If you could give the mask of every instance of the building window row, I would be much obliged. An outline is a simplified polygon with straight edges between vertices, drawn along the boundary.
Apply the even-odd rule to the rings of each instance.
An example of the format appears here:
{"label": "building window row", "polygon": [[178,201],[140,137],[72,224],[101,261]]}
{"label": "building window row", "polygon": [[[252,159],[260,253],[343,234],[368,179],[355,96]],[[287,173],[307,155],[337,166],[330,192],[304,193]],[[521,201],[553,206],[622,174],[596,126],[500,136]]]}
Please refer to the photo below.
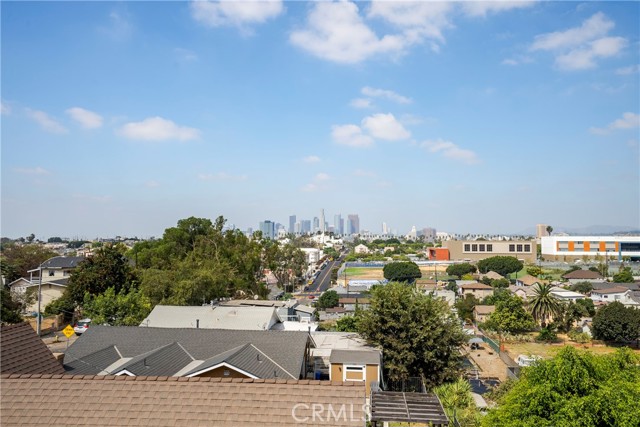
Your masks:
{"label": "building window row", "polygon": [[531,245],[529,244],[509,244],[509,252],[531,252]]}
{"label": "building window row", "polygon": [[493,252],[493,244],[464,244],[464,252]]}

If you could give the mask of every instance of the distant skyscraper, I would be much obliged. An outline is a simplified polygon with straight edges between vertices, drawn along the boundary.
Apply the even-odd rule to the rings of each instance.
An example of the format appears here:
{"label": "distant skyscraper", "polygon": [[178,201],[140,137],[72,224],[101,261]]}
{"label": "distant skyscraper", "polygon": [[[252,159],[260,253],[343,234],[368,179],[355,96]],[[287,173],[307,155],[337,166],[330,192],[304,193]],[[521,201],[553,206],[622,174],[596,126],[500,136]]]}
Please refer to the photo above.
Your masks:
{"label": "distant skyscraper", "polygon": [[302,232],[302,225],[300,221],[297,221],[294,225],[294,233],[297,234],[301,234]]}
{"label": "distant skyscraper", "polygon": [[326,224],[325,220],[324,209],[321,209],[320,220],[320,231],[324,234],[326,230]]}
{"label": "distant skyscraper", "polygon": [[388,233],[388,228],[386,222],[383,222],[382,225],[382,233],[383,235],[387,235]]}
{"label": "distant skyscraper", "polygon": [[311,220],[301,220],[301,233],[310,233],[311,231]]}
{"label": "distant skyscraper", "polygon": [[424,236],[425,240],[431,241],[435,240],[436,236],[436,229],[432,228],[424,228],[422,231],[422,235]]}
{"label": "distant skyscraper", "polygon": [[347,234],[358,234],[360,231],[359,218],[358,214],[350,214],[349,216],[348,214],[347,229]]}
{"label": "distant skyscraper", "polygon": [[296,215],[293,215],[289,216],[289,233],[294,233],[296,232],[295,228],[296,220]]}
{"label": "distant skyscraper", "polygon": [[320,230],[320,220],[318,217],[314,217],[313,220],[313,231],[314,233]]}
{"label": "distant skyscraper", "polygon": [[275,237],[275,225],[272,221],[268,220],[259,223],[260,228],[260,232],[261,231],[264,238],[272,239],[272,241]]}
{"label": "distant skyscraper", "polygon": [[334,233],[341,235],[344,234],[344,222],[341,216],[341,214],[335,214],[334,217]]}

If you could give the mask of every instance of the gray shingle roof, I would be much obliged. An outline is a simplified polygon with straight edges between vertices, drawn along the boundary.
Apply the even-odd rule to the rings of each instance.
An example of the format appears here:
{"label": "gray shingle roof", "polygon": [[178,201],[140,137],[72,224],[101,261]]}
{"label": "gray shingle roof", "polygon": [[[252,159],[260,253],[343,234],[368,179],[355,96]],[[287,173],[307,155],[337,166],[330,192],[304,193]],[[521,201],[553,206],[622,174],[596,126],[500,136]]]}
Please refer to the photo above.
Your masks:
{"label": "gray shingle roof", "polygon": [[185,366],[194,360],[178,343],[174,342],[165,346],[137,356],[117,368],[115,373],[125,370],[137,376],[158,376],[170,374],[173,375]]}
{"label": "gray shingle roof", "polygon": [[74,268],[78,266],[78,264],[86,259],[85,257],[71,257],[57,256],[59,257],[54,257],[47,260],[41,264],[41,267],[49,269],[56,268]]}
{"label": "gray shingle roof", "polygon": [[[98,374],[108,366],[121,358],[132,358],[156,350],[173,343],[179,343],[182,347],[193,359],[205,361],[235,348],[248,344],[252,344],[284,370],[298,378],[303,368],[305,352],[309,337],[307,332],[289,331],[255,331],[233,330],[176,328],[117,327],[101,326],[90,327],[75,343],[70,346],[65,355],[65,366],[69,373],[75,374],[80,367],[78,360],[91,363],[83,363],[82,374]],[[94,353],[105,350],[108,345],[115,346],[113,351],[119,354],[118,358],[110,357],[97,364],[96,360],[102,360]],[[91,373],[86,371],[90,365],[96,366]],[[161,375],[174,375],[179,369],[175,371]]]}
{"label": "gray shingle roof", "polygon": [[[69,351],[65,354],[64,363],[64,369],[75,375],[86,374],[96,374],[104,370],[109,366],[119,360],[121,357],[114,345],[109,346],[85,355],[80,358],[73,355],[69,355]],[[80,340],[88,332],[87,330],[76,342]]]}
{"label": "gray shingle roof", "polygon": [[379,365],[381,357],[380,352],[376,350],[345,350],[335,349],[331,351],[330,358],[330,363],[357,364],[374,364]]}

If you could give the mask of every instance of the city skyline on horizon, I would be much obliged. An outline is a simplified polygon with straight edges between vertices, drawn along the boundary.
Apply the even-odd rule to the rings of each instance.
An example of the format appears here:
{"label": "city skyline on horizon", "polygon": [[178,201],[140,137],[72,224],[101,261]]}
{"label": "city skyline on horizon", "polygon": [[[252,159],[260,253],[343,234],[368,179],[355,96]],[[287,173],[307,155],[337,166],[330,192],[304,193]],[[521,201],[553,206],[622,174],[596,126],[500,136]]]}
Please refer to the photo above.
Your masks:
{"label": "city skyline on horizon", "polygon": [[159,236],[179,220],[192,216],[213,219],[220,215],[243,230],[269,218],[286,225],[292,212],[311,221],[323,206],[330,225],[335,214],[360,214],[360,228],[380,232],[383,222],[400,234],[427,227],[455,233],[517,234],[542,222],[561,227],[582,228],[597,225],[640,229],[640,34],[638,2],[286,2],[260,3],[175,2],[8,2],[2,4],[1,192],[1,235],[6,236]]}

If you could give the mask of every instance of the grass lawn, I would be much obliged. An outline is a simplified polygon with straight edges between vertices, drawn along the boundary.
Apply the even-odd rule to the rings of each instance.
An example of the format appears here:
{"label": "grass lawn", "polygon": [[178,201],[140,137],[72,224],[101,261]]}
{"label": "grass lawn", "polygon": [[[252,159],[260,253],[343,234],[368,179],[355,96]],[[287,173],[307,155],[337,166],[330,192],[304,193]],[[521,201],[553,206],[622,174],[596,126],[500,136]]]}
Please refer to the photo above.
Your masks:
{"label": "grass lawn", "polygon": [[[593,344],[594,343],[580,344],[569,340],[564,336],[559,334],[559,338],[564,338],[564,343],[558,343],[550,344],[534,342],[510,343],[505,343],[504,345],[510,356],[515,360],[519,354],[530,355],[537,355],[546,358],[551,358],[565,345],[569,345],[579,349],[591,352],[595,354],[606,354],[615,352],[617,347],[599,343]],[[640,355],[640,349],[633,349],[633,351]]]}
{"label": "grass lawn", "polygon": [[[350,267],[345,269],[347,277],[347,279],[384,279],[382,268],[377,268],[355,267]],[[344,273],[340,278],[340,279],[344,278]]]}

